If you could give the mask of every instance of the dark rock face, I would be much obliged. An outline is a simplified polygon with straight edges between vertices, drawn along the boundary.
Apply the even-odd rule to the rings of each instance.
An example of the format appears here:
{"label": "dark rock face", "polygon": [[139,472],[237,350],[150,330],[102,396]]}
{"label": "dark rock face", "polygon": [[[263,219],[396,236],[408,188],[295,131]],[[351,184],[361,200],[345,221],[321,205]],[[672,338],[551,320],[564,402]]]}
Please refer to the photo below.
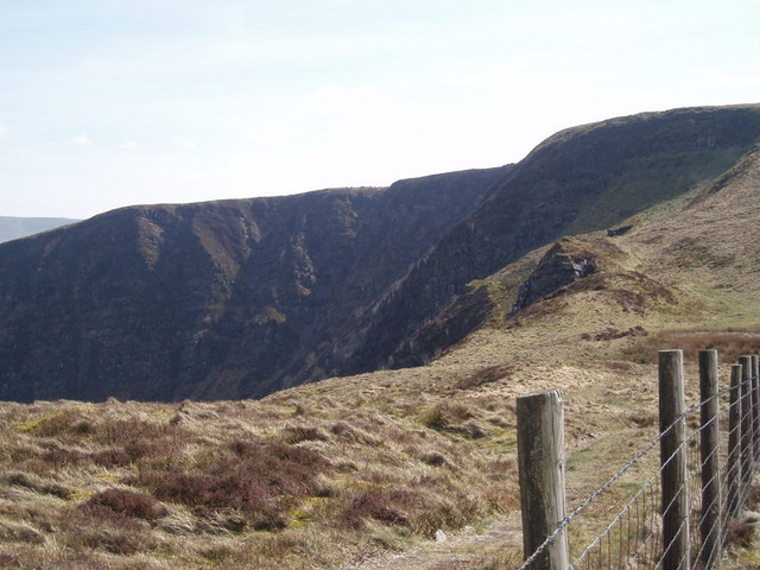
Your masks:
{"label": "dark rock face", "polygon": [[296,196],[173,206],[134,207],[110,212],[72,226],[0,245],[0,398],[24,401],[61,398],[101,400],[109,396],[127,399],[157,400],[235,398],[263,395],[276,389],[325,377],[320,351],[331,339],[348,334],[363,313],[459,220],[473,209],[487,188],[503,176],[508,168],[447,174],[400,182],[387,189],[354,189],[317,192]]}
{"label": "dark rock face", "polygon": [[560,242],[550,249],[530,276],[520,286],[516,300],[511,310],[512,314],[516,313],[534,302],[555,292],[577,280],[588,276],[596,271],[596,266],[592,257],[581,252],[566,252],[564,244]]}
{"label": "dark rock face", "polygon": [[625,234],[632,229],[633,225],[626,225],[619,227],[615,228],[611,228],[607,230],[607,237],[615,237],[620,236]]}

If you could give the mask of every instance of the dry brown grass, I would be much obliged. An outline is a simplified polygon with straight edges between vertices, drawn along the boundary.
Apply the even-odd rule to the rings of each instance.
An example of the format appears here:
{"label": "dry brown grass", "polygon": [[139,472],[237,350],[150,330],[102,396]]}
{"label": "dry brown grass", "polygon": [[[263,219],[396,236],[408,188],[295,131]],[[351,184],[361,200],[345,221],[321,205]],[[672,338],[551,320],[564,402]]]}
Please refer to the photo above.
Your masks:
{"label": "dry brown grass", "polygon": [[[513,525],[481,542],[478,535],[446,546],[431,541],[439,528],[451,535],[470,525],[486,530],[485,520],[513,519],[518,507],[514,397],[528,392],[563,385],[566,391],[568,448],[571,455],[570,501],[577,502],[608,472],[609,462],[649,435],[653,426],[635,415],[651,407],[650,392],[634,381],[645,369],[639,365],[609,361],[544,366],[512,359],[514,354],[504,353],[496,363],[491,349],[466,347],[428,368],[381,372],[354,378],[334,379],[274,395],[262,401],[167,405],[110,402],[96,405],[67,402],[0,405],[3,444],[0,465],[0,521],[9,529],[0,534],[3,549],[18,568],[80,567],[137,568],[381,568],[383,553],[409,549],[446,560],[467,560],[471,567],[502,568],[519,559],[520,537]],[[521,328],[527,343],[533,338],[528,327]]]}
{"label": "dry brown grass", "polygon": [[672,330],[663,330],[646,338],[641,339],[623,350],[623,355],[630,360],[641,363],[652,363],[656,362],[658,350],[664,350],[672,347],[682,349],[686,358],[691,360],[695,360],[699,351],[707,349],[715,349],[719,351],[720,357],[723,362],[737,362],[739,356],[760,353],[760,328],[753,327],[734,330],[730,328],[725,330],[690,330],[686,329]]}
{"label": "dry brown grass", "polygon": [[[0,543],[5,568],[247,568],[255,561],[256,568],[331,568],[371,553],[431,538],[439,528],[449,532],[514,507],[515,463],[505,463],[486,430],[476,443],[466,422],[484,421],[466,412],[470,404],[453,404],[441,393],[410,404],[403,374],[393,374],[382,386],[353,384],[342,380],[341,388],[324,384],[276,395],[265,401],[167,405],[109,402],[95,405],[72,402],[37,403],[30,405],[0,404],[2,452],[0,456]],[[439,410],[446,426],[425,420],[430,410]],[[463,377],[458,374],[444,380],[450,392]]]}

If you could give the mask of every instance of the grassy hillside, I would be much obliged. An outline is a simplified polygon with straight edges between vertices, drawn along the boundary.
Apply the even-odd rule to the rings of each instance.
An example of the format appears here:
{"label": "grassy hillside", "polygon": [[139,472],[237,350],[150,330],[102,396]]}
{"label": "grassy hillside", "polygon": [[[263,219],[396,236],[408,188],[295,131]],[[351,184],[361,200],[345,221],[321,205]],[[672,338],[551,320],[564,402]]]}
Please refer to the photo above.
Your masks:
{"label": "grassy hillside", "polygon": [[428,358],[483,323],[475,319],[443,328],[437,337],[427,325],[445,318],[451,304],[467,301],[460,298],[474,280],[483,279],[530,253],[566,236],[605,230],[637,214],[685,194],[700,192],[754,146],[760,135],[760,106],[756,106],[682,109],[661,113],[648,113],[571,128],[554,135],[538,146],[489,192],[477,209],[445,235],[430,253],[421,259],[356,331],[365,337],[352,357],[353,371],[367,371],[382,367],[418,364],[420,348]]}
{"label": "grassy hillside", "polygon": [[[656,350],[667,348],[687,348],[688,396],[696,398],[695,349],[720,348],[723,367],[738,354],[760,351],[759,212],[749,205],[760,195],[760,153],[756,148],[714,182],[628,219],[629,232],[612,238],[601,232],[569,238],[554,248],[542,247],[492,275],[469,285],[471,295],[486,300],[486,325],[426,366],[331,380],[274,394],[260,401],[165,404],[108,401],[99,405],[66,401],[0,405],[0,566],[25,569],[328,568],[512,568],[520,558],[514,397],[558,386],[565,394],[568,501],[574,506],[656,433]],[[594,271],[513,312],[520,285],[552,256],[593,260]],[[442,546],[432,541],[439,528],[455,538]],[[448,311],[452,323],[468,305]]]}

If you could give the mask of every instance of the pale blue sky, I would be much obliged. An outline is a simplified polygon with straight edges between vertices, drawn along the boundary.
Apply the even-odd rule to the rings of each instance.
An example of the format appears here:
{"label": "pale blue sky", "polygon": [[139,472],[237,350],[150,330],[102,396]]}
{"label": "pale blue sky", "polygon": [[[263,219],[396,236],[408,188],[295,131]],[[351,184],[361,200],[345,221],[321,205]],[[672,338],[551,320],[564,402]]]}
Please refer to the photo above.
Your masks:
{"label": "pale blue sky", "polygon": [[496,0],[205,0],[0,0],[0,215],[87,217],[113,208],[140,203],[179,202],[297,193],[329,187],[386,185],[400,178],[518,161],[543,139],[562,128],[621,115],[686,106],[760,102],[760,3],[755,0],[627,0],[526,1]]}

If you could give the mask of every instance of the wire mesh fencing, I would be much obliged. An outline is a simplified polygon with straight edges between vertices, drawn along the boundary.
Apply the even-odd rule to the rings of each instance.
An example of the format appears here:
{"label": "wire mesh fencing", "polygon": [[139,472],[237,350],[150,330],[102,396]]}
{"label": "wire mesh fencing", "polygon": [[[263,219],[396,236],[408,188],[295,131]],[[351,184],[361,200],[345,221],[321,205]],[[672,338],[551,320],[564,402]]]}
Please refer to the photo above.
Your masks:
{"label": "wire mesh fencing", "polygon": [[[755,464],[760,458],[760,369],[757,356],[741,358],[739,364],[732,366],[730,386],[718,389],[717,354],[712,350],[704,364],[700,354],[701,401],[688,409],[681,408],[674,420],[663,424],[663,396],[661,374],[660,434],[639,451],[608,480],[554,526],[546,528],[540,546],[526,555],[520,570],[709,570],[720,565],[733,521],[739,519],[749,498],[755,475]],[[560,542],[557,537],[563,537],[568,549],[566,557],[551,554]],[[674,397],[683,402],[683,381]],[[589,537],[588,528],[594,524],[600,530]],[[615,501],[614,512],[610,512],[610,497]],[[533,516],[523,511],[523,522]],[[683,376],[682,353],[679,373]],[[604,502],[606,508],[594,508]]]}

